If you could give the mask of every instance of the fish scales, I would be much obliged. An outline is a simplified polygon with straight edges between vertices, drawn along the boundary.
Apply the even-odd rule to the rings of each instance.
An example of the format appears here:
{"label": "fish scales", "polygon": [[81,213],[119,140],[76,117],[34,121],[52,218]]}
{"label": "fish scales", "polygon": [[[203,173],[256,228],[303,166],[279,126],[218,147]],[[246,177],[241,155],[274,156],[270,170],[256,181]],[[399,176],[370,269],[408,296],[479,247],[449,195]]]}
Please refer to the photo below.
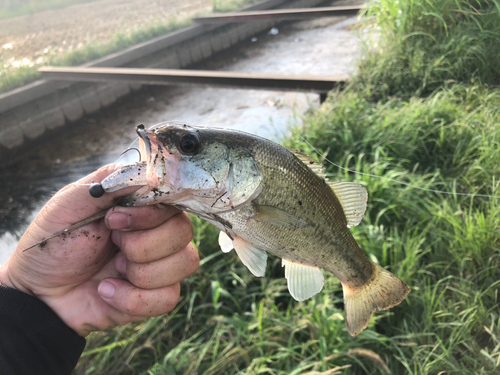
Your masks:
{"label": "fish scales", "polygon": [[[232,226],[238,228],[243,238],[256,245],[262,247],[275,256],[327,269],[342,281],[358,286],[363,284],[372,277],[373,271],[372,263],[363,255],[348,228],[340,203],[326,181],[314,173],[311,169],[301,162],[288,150],[272,142],[251,136],[253,140],[251,148],[255,158],[264,176],[262,192],[253,202],[258,205],[277,207],[295,215],[308,223],[307,227],[297,229],[266,225],[265,223],[253,221],[248,222],[247,218],[256,215],[256,210],[241,209],[221,216],[230,223],[237,220]],[[235,147],[244,147],[241,142]]]}

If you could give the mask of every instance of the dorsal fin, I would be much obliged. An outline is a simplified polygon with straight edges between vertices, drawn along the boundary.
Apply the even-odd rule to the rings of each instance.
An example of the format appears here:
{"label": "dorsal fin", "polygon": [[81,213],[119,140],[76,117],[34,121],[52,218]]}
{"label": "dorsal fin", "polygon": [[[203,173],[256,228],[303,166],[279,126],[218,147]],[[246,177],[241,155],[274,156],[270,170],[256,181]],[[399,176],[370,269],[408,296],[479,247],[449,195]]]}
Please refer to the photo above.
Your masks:
{"label": "dorsal fin", "polygon": [[304,153],[295,149],[287,148],[288,150],[289,151],[293,154],[310,169],[316,174],[320,177],[326,180],[326,175],[324,166],[316,161],[316,160]]}
{"label": "dorsal fin", "polygon": [[329,182],[328,184],[332,189],[342,205],[347,221],[347,227],[355,226],[359,224],[366,210],[368,195],[366,189],[353,182]]}

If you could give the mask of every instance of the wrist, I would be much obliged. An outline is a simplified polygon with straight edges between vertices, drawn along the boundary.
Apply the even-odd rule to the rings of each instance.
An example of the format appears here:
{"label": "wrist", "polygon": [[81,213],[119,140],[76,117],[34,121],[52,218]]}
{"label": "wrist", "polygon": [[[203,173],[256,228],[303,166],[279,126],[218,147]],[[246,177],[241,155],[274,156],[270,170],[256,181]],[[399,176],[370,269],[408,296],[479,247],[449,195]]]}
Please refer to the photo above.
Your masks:
{"label": "wrist", "polygon": [[[40,296],[39,299],[47,305],[64,323],[81,337],[86,337],[90,332],[98,330],[97,328],[87,322],[88,314],[80,309],[79,306],[86,306],[86,304],[80,305],[68,299],[68,296],[61,297],[47,296]],[[73,306],[73,308],[69,308],[68,306]]]}
{"label": "wrist", "polygon": [[19,282],[9,273],[8,262],[2,266],[0,266],[0,284],[12,288],[29,295],[34,296],[34,294],[30,289],[25,287]]}
{"label": "wrist", "polygon": [[38,299],[50,308],[65,324],[80,336],[84,337],[94,330],[91,326],[84,323],[80,323],[78,320],[78,316],[66,316],[60,312],[65,310],[59,308],[57,300],[52,298],[35,295],[30,289],[25,287],[19,282],[9,273],[8,262],[0,267],[0,285],[3,285],[32,296]]}

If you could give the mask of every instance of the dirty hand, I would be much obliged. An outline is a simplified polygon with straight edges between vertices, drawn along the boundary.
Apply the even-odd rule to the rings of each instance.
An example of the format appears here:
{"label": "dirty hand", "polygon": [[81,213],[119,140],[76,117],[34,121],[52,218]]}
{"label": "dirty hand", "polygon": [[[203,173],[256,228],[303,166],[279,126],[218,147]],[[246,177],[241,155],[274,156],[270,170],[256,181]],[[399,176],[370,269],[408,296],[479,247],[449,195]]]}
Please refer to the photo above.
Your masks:
{"label": "dirty hand", "polygon": [[[192,226],[186,214],[170,206],[161,209],[154,206],[133,208],[117,207],[110,209],[115,198],[132,192],[138,188],[130,188],[105,195],[98,199],[90,197],[88,186],[91,180],[100,181],[120,167],[116,165],[109,165],[73,184],[68,185],[56,194],[40,212],[21,239],[15,252],[0,270],[0,283],[37,297],[48,305],[66,324],[81,336],[85,336],[92,331],[101,330],[150,317],[164,314],[172,310],[178,301],[180,293],[180,281],[194,273],[198,267],[199,260],[197,252],[190,242],[192,235]],[[61,235],[25,252],[21,250],[79,221],[109,208],[104,220],[98,220],[68,234]]]}

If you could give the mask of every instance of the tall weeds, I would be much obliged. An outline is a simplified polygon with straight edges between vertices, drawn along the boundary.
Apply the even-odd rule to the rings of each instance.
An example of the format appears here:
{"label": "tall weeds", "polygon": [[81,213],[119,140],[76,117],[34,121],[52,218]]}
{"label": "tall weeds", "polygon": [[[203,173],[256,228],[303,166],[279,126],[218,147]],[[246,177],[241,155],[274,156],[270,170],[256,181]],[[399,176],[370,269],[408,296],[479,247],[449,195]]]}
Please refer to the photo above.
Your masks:
{"label": "tall weeds", "polygon": [[414,96],[426,96],[439,88],[457,83],[477,83],[496,85],[500,83],[500,66],[497,62],[500,57],[500,2],[496,0],[442,0],[438,1],[422,0],[397,1],[393,0],[378,0],[370,2],[365,12],[366,15],[375,17],[380,35],[380,44],[368,51],[366,57],[360,64],[359,87],[367,91],[375,100],[395,95],[407,98]]}

